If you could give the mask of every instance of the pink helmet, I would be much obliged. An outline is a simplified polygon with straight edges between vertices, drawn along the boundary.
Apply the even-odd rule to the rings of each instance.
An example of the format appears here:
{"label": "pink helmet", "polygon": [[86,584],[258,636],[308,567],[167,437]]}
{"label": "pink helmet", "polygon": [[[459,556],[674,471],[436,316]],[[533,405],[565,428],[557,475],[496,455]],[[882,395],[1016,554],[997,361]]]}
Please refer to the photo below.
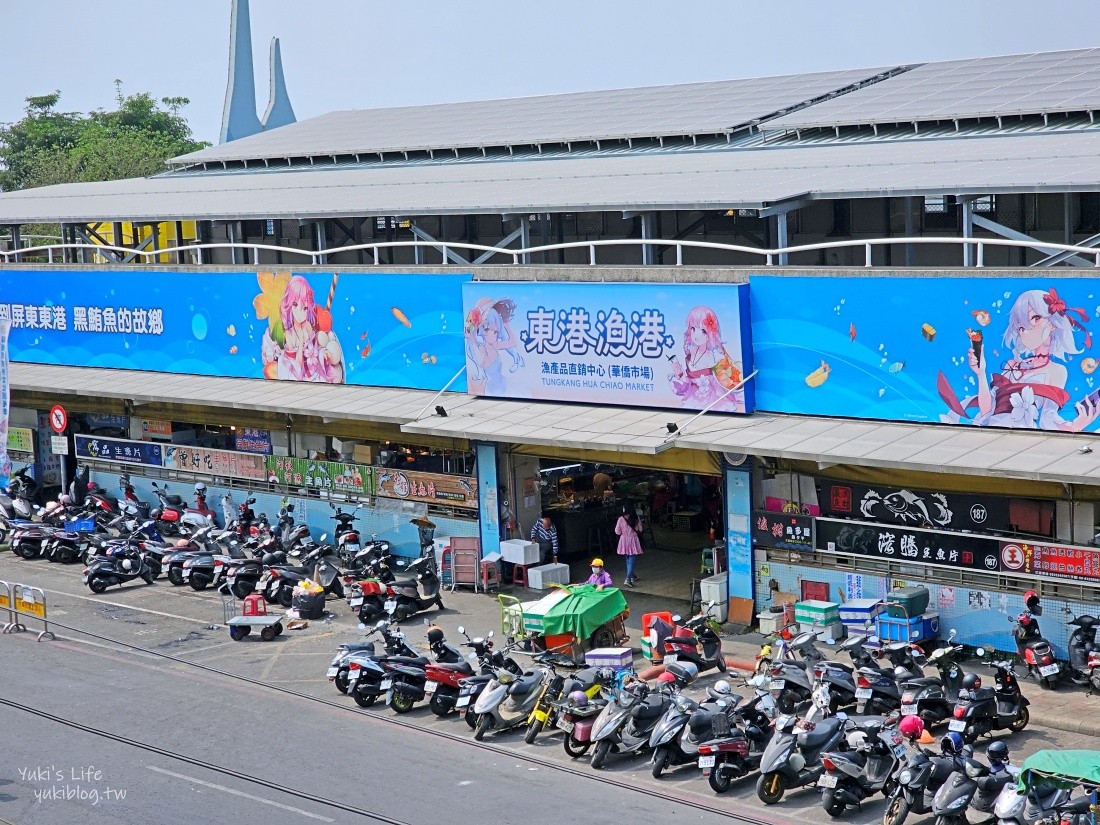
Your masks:
{"label": "pink helmet", "polygon": [[665,671],[657,677],[657,682],[667,683],[671,683],[676,681],[676,677],[672,673]]}
{"label": "pink helmet", "polygon": [[906,715],[900,721],[898,727],[898,732],[904,737],[912,741],[919,739],[924,732],[925,726],[921,718],[915,715]]}

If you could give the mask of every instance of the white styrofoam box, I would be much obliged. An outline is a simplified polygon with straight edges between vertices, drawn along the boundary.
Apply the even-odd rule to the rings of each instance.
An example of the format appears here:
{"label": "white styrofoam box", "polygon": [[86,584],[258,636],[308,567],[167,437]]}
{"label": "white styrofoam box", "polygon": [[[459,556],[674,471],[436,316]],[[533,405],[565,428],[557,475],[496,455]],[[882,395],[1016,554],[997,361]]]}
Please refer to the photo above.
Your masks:
{"label": "white styrofoam box", "polygon": [[785,625],[785,618],[784,613],[774,613],[769,612],[756,615],[760,634],[769,635],[779,632]]}
{"label": "white styrofoam box", "polygon": [[842,623],[850,627],[863,627],[868,621],[872,621],[877,613],[883,609],[883,601],[879,599],[857,599],[840,604],[839,612]]}
{"label": "white styrofoam box", "polygon": [[567,584],[569,579],[569,567],[565,564],[559,563],[530,567],[527,571],[529,588],[539,590],[547,589],[553,584]]}
{"label": "white styrofoam box", "polygon": [[539,544],[520,539],[501,540],[500,546],[502,559],[506,562],[522,565],[536,565],[540,560],[540,549]]}
{"label": "white styrofoam box", "polygon": [[845,626],[841,623],[835,622],[828,625],[824,625],[809,623],[799,623],[798,627],[800,632],[813,632],[822,640],[830,638],[836,640],[843,637]]}
{"label": "white styrofoam box", "polygon": [[[703,604],[713,601],[720,603],[728,600],[728,573],[723,573],[700,580],[700,591]],[[724,613],[722,619],[724,621]]]}
{"label": "white styrofoam box", "polygon": [[[728,600],[725,599],[720,601],[716,601],[714,605],[706,609],[707,615],[722,623],[727,622],[728,610]],[[705,607],[710,602],[703,602]]]}
{"label": "white styrofoam box", "polygon": [[585,664],[592,667],[611,667],[617,669],[629,667],[633,661],[633,652],[631,648],[596,648],[585,653]]}
{"label": "white styrofoam box", "polygon": [[433,540],[434,551],[436,564],[438,570],[442,570],[443,562],[443,557],[444,551],[450,547],[451,540],[451,536],[436,536]]}

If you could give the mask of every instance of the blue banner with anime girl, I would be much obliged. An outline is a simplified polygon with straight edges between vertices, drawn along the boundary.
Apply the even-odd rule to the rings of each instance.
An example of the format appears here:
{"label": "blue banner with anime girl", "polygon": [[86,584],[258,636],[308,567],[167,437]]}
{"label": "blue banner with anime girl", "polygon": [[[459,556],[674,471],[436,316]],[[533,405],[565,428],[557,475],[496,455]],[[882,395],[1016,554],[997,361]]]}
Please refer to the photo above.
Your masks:
{"label": "blue banner with anime girl", "polygon": [[860,277],[755,276],[751,278],[752,329],[758,377],[757,404],[762,411],[1079,432],[1097,430],[1100,401],[1094,333],[1100,332],[1100,282],[1090,278]]}
{"label": "blue banner with anime girl", "polygon": [[463,288],[464,325],[467,389],[472,395],[614,404],[660,408],[712,409],[719,412],[751,412],[754,406],[752,382],[742,382],[753,370],[748,318],[748,286],[744,284],[701,285],[483,282],[467,282]]}
{"label": "blue banner with anime girl", "polygon": [[11,361],[156,371],[161,372],[439,390],[463,364],[461,286],[469,274],[440,274],[241,272],[110,271],[78,272],[0,271],[0,320],[9,320]]}

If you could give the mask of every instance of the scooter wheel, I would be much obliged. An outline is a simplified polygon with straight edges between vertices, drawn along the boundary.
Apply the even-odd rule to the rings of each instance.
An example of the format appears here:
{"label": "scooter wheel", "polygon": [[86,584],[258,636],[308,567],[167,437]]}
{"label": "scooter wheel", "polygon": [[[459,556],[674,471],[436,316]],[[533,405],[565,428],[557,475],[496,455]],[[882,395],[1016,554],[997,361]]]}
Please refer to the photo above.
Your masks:
{"label": "scooter wheel", "polygon": [[453,702],[448,702],[444,696],[440,694],[439,689],[433,694],[429,703],[429,707],[432,713],[440,717],[446,716],[454,709]]}
{"label": "scooter wheel", "polygon": [[654,752],[652,759],[652,766],[651,771],[653,778],[658,779],[660,778],[669,761],[670,754],[667,746],[659,746]]}
{"label": "scooter wheel", "polygon": [[479,718],[478,714],[473,712],[472,708],[467,708],[464,714],[464,720],[471,729],[476,729]]}
{"label": "scooter wheel", "polygon": [[530,745],[534,743],[538,735],[544,728],[545,722],[537,719],[532,719],[527,728],[525,736],[525,743]]}
{"label": "scooter wheel", "polygon": [[493,720],[490,714],[482,714],[478,720],[474,735],[474,739],[478,741],[482,741],[492,725]]}
{"label": "scooter wheel", "polygon": [[234,582],[233,586],[230,589],[233,596],[239,600],[242,600],[253,592],[253,584],[247,581],[239,580]]}
{"label": "scooter wheel", "polygon": [[401,714],[407,713],[413,709],[415,701],[412,697],[397,690],[392,690],[389,704],[390,708],[396,713]]}
{"label": "scooter wheel", "polygon": [[1054,689],[1055,685],[1055,680],[1051,677],[1043,677],[1039,679],[1041,688],[1048,690]]}
{"label": "scooter wheel", "polygon": [[1009,729],[1013,732],[1020,732],[1026,728],[1030,719],[1030,714],[1028,708],[1025,706],[1021,706],[1013,722],[1009,725]]}
{"label": "scooter wheel", "polygon": [[341,693],[347,695],[349,687],[348,674],[347,670],[341,669],[337,674],[334,680],[335,688]]}
{"label": "scooter wheel", "polygon": [[146,583],[150,585],[154,583],[154,576],[152,572],[148,570],[142,574],[142,578]]}
{"label": "scooter wheel", "polygon": [[822,806],[826,813],[831,817],[835,818],[842,815],[846,807],[845,803],[841,802],[836,799],[835,791],[831,789],[826,789],[822,796]]}
{"label": "scooter wheel", "polygon": [[758,779],[756,789],[758,797],[761,801],[768,805],[776,804],[782,800],[786,790],[783,776],[778,772],[770,772],[761,775]]}
{"label": "scooter wheel", "polygon": [[708,777],[708,782],[713,791],[719,794],[725,793],[729,788],[731,784],[731,778],[730,773],[720,770],[724,763],[718,763],[712,769]]}
{"label": "scooter wheel", "polygon": [[280,606],[288,609],[292,607],[293,601],[293,595],[291,589],[285,586],[280,588],[277,594],[277,600]]}
{"label": "scooter wheel", "polygon": [[101,577],[93,577],[88,582],[89,589],[96,594],[100,594],[106,591],[108,587],[108,581]]}
{"label": "scooter wheel", "polygon": [[362,708],[367,708],[372,706],[375,702],[377,698],[377,694],[372,693],[368,694],[362,693],[358,691],[353,691],[352,696],[357,705]]}
{"label": "scooter wheel", "polygon": [[893,798],[883,816],[882,825],[903,825],[909,811],[909,805],[902,794]]}
{"label": "scooter wheel", "polygon": [[597,744],[591,760],[591,765],[593,769],[600,770],[604,765],[611,748],[611,742],[608,740],[601,740]]}
{"label": "scooter wheel", "polygon": [[591,742],[581,742],[575,739],[571,732],[564,738],[564,750],[571,758],[578,758],[583,756],[587,753],[591,746]]}
{"label": "scooter wheel", "polygon": [[171,566],[168,570],[167,575],[168,581],[174,586],[181,586],[184,584],[184,580],[182,576],[182,568],[175,566]]}
{"label": "scooter wheel", "polygon": [[189,583],[192,589],[196,591],[202,591],[206,589],[210,583],[205,576],[201,576],[192,575],[190,578]]}
{"label": "scooter wheel", "polygon": [[38,552],[34,545],[23,543],[16,548],[14,552],[23,559],[30,560],[34,558],[38,555]]}

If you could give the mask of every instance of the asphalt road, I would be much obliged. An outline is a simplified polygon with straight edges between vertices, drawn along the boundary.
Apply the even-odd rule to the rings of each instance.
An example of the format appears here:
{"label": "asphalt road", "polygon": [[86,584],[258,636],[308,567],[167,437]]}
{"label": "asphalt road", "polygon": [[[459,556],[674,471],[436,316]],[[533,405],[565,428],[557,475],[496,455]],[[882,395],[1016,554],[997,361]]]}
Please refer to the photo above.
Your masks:
{"label": "asphalt road", "polygon": [[[614,758],[601,773],[564,755],[559,736],[545,735],[528,747],[517,732],[474,743],[469,729],[455,718],[438,719],[423,706],[397,720],[388,709],[361,711],[323,678],[336,643],[360,635],[344,602],[330,602],[338,618],[268,642],[228,640],[217,593],[139,584],[94,596],[80,585],[79,566],[67,567],[0,554],[0,578],[46,588],[52,618],[95,635],[56,628],[59,640],[38,643],[31,633],[0,637],[0,700],[20,706],[0,705],[0,736],[7,739],[5,764],[0,769],[0,819],[13,823],[155,823],[181,820],[246,823],[389,821],[419,823],[460,816],[487,822],[511,822],[534,815],[555,821],[592,823],[673,817],[686,822],[717,822],[732,817],[761,822],[828,821],[813,790],[794,793],[769,810],[756,800],[751,777],[717,797],[692,767],[678,768],[661,780],[651,779],[645,758]],[[479,633],[494,625],[495,606],[483,596],[456,594],[447,597],[448,611],[438,617],[448,630],[463,622]],[[1041,747],[1093,747],[1092,736],[1029,730],[1011,740],[1014,753],[1021,756]],[[881,819],[881,800],[847,815],[846,821],[864,825]],[[216,672],[119,646],[116,640],[213,668]],[[408,622],[409,640],[420,641],[423,626]],[[21,707],[61,718],[45,718]]]}

